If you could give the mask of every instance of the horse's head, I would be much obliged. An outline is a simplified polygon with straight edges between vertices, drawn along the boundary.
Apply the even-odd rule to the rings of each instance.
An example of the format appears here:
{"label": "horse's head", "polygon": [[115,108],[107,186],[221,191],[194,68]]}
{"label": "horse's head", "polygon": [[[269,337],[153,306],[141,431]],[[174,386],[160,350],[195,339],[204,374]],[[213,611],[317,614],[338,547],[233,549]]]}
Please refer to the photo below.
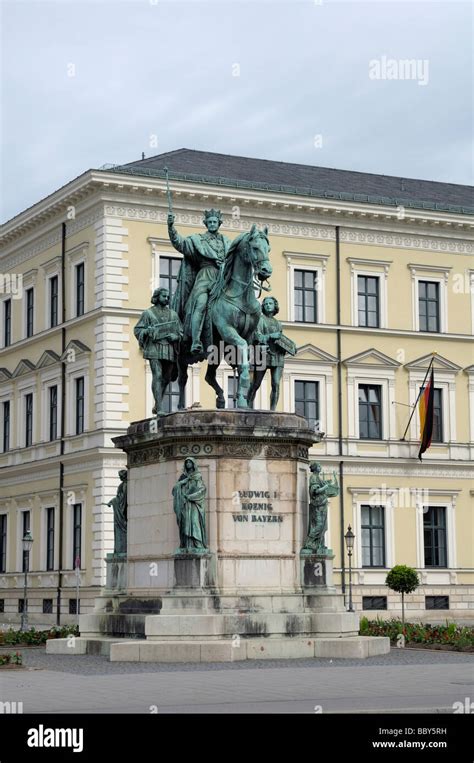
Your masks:
{"label": "horse's head", "polygon": [[268,230],[267,225],[260,231],[254,223],[248,235],[248,246],[247,255],[253,267],[255,276],[261,281],[267,280],[271,275],[273,270],[269,258],[270,246],[268,236]]}

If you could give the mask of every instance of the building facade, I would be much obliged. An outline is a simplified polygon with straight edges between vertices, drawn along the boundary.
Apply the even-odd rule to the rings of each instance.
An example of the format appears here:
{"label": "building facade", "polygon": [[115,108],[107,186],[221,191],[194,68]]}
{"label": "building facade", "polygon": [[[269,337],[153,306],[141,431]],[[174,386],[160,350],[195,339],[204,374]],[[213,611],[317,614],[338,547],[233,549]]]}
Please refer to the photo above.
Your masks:
{"label": "building facade", "polygon": [[[0,625],[18,623],[23,604],[24,567],[28,566],[28,610],[31,624],[75,621],[77,584],[81,612],[90,611],[105,579],[105,555],[113,549],[113,511],[104,505],[115,493],[125,455],[114,448],[112,438],[124,432],[129,423],[152,415],[151,376],[132,332],[156,285],[174,289],[181,258],[167,236],[167,200],[163,166],[169,164],[177,229],[184,235],[202,231],[202,212],[212,206],[223,211],[223,232],[231,239],[255,223],[269,226],[273,292],[280,304],[279,320],[298,347],[296,356],[286,360],[278,410],[300,412],[324,435],[311,454],[329,474],[335,470],[341,485],[341,498],[332,500],[326,544],[334,550],[336,581],[347,593],[348,579],[344,535],[350,523],[355,533],[352,582],[355,608],[371,616],[398,613],[401,602],[383,585],[388,569],[399,563],[417,568],[422,584],[407,600],[408,617],[469,619],[474,609],[474,272],[471,195],[466,187],[223,156],[184,149],[128,165],[90,170],[2,226],[0,262]],[[432,445],[419,462],[419,426],[417,410],[404,437],[410,413],[435,352],[435,421]],[[214,408],[214,394],[204,381],[205,368],[191,367],[185,402]],[[232,369],[223,363],[218,376],[230,406],[234,406]],[[270,381],[265,379],[256,398],[256,407],[269,409]],[[29,528],[34,540],[29,560],[23,552],[21,538]],[[166,399],[170,410],[177,405],[175,386]]]}

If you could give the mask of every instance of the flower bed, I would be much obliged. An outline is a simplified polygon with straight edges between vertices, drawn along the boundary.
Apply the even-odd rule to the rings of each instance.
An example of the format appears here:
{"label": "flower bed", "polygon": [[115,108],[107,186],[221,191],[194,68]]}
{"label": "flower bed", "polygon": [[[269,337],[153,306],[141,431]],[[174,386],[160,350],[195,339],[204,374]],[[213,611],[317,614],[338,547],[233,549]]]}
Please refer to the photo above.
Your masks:
{"label": "flower bed", "polygon": [[0,645],[11,646],[19,644],[33,646],[39,646],[45,644],[47,640],[55,638],[64,638],[73,635],[79,635],[79,631],[77,625],[72,626],[54,627],[48,630],[42,630],[38,631],[32,628],[27,631],[15,631],[11,629],[5,632],[0,632]]}
{"label": "flower bed", "polygon": [[401,620],[393,619],[384,621],[379,619],[371,621],[365,617],[360,620],[360,634],[374,636],[388,636],[392,643],[396,643],[400,634],[404,634],[406,646],[427,648],[430,646],[437,649],[445,647],[451,650],[460,651],[474,651],[474,627],[459,626],[455,623],[446,623],[446,625],[433,625],[421,623],[407,623],[403,626]]}
{"label": "flower bed", "polygon": [[11,666],[11,665],[22,666],[22,657],[21,653],[18,652],[14,653],[8,653],[0,654],[0,667]]}

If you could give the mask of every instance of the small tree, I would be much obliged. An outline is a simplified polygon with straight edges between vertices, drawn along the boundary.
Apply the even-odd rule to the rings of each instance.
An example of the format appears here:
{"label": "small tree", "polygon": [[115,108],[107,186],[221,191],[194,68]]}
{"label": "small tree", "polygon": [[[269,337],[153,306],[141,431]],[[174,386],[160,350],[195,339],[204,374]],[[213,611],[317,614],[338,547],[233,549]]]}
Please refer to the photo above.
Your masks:
{"label": "small tree", "polygon": [[404,565],[397,565],[391,569],[386,578],[386,585],[392,590],[402,594],[402,626],[404,627],[405,622],[404,613],[404,595],[411,593],[418,587],[420,583],[418,575],[415,569]]}

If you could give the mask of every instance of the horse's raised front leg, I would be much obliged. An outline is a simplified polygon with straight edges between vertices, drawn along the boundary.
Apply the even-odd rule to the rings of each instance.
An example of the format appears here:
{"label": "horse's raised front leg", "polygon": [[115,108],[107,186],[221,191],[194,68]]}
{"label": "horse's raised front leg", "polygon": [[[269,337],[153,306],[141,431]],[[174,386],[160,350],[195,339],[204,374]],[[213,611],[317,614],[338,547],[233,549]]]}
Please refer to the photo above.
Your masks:
{"label": "horse's raised front leg", "polygon": [[205,380],[215,391],[217,396],[216,399],[216,409],[225,409],[225,399],[224,392],[218,383],[217,380],[216,374],[219,364],[212,363],[208,362],[207,373],[206,371]]}
{"label": "horse's raised front leg", "polygon": [[237,398],[236,402],[237,408],[248,408],[248,404],[247,399],[250,386],[250,374],[249,351],[249,347],[245,339],[242,338],[234,328],[227,326],[220,329],[225,345],[231,345],[235,347],[237,352],[238,385],[237,388]]}
{"label": "horse's raised front leg", "polygon": [[254,403],[255,397],[257,392],[260,387],[266,372],[266,368],[262,369],[256,369],[254,373],[253,381],[250,387],[248,395],[248,404],[249,408],[254,408]]}

